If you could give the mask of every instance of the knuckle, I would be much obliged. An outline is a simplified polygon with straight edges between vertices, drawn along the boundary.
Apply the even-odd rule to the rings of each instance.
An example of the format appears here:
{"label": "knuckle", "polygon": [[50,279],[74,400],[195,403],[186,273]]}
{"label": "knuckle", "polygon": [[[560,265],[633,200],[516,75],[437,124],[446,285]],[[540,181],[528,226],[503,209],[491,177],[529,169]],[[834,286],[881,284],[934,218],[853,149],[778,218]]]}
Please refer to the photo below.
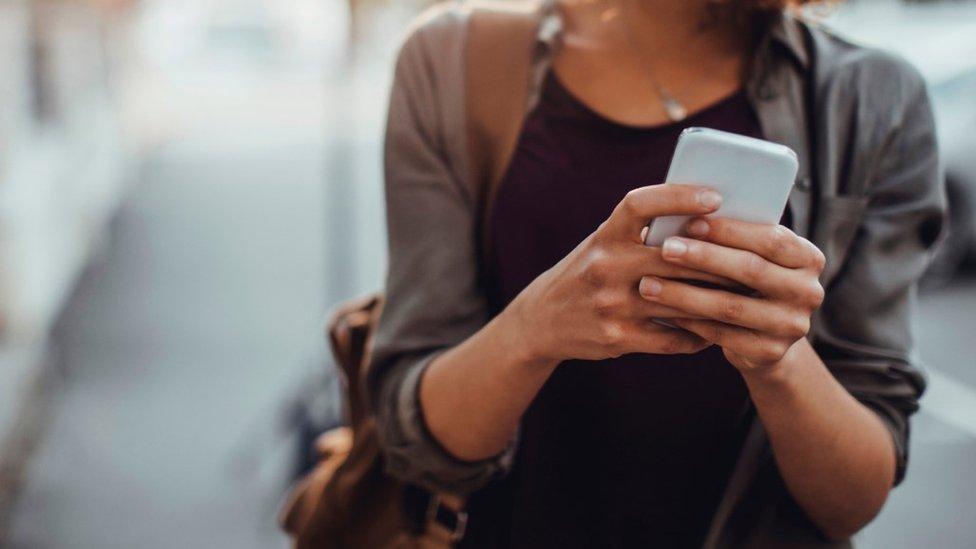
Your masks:
{"label": "knuckle", "polygon": [[709,217],[709,227],[708,240],[714,241],[720,243],[727,243],[731,244],[741,242],[743,239],[741,229],[736,226],[734,221],[728,218],[718,217]]}
{"label": "knuckle", "polygon": [[621,201],[620,204],[621,209],[626,213],[630,215],[637,215],[640,213],[641,193],[640,189],[635,189],[628,192]]}
{"label": "knuckle", "polygon": [[594,287],[601,287],[605,285],[612,270],[610,254],[605,251],[602,247],[597,247],[589,252],[584,268],[583,277],[585,281]]}
{"label": "knuckle", "polygon": [[612,321],[602,323],[600,331],[600,338],[604,347],[613,352],[616,352],[620,350],[625,340],[625,331],[623,325],[618,322]]}
{"label": "knuckle", "polygon": [[750,253],[747,258],[743,267],[743,274],[751,281],[761,280],[764,276],[766,274],[767,264],[765,259],[759,255]]}
{"label": "knuckle", "polygon": [[795,244],[796,235],[788,228],[781,225],[775,225],[770,230],[765,244],[766,253],[773,257],[781,256],[790,250]]}
{"label": "knuckle", "polygon": [[772,350],[776,359],[776,360],[780,360],[786,354],[790,347],[790,344],[784,341],[778,341],[773,344]]}
{"label": "knuckle", "polygon": [[727,218],[721,217],[707,217],[709,228],[709,236],[714,237],[727,233],[728,229]]}
{"label": "knuckle", "polygon": [[770,347],[763,347],[759,353],[757,358],[762,362],[767,363],[774,363],[778,361],[776,354],[772,351]]}
{"label": "knuckle", "polygon": [[825,269],[827,261],[824,253],[817,247],[811,243],[809,245],[811,249],[811,266],[818,275]]}
{"label": "knuckle", "polygon": [[810,310],[818,308],[822,303],[825,297],[825,290],[819,280],[814,279],[807,291],[806,300],[806,304]]}
{"label": "knuckle", "polygon": [[719,315],[721,319],[727,322],[734,322],[740,319],[743,313],[743,303],[738,299],[734,297],[725,297],[720,305]]}
{"label": "knuckle", "polygon": [[608,290],[597,291],[593,296],[593,304],[594,308],[599,314],[608,315],[619,310],[623,303],[621,299],[616,292]]}
{"label": "knuckle", "polygon": [[794,315],[786,324],[787,328],[784,335],[793,339],[798,339],[803,337],[808,333],[810,326],[810,319],[803,315]]}
{"label": "knuckle", "polygon": [[792,243],[796,236],[792,230],[783,225],[776,224],[772,226],[771,234],[774,241],[786,244]]}
{"label": "knuckle", "polygon": [[792,300],[799,307],[807,311],[812,311],[819,307],[825,297],[825,291],[818,279],[811,277],[811,279],[796,288],[792,296]]}
{"label": "knuckle", "polygon": [[760,359],[766,362],[777,362],[784,356],[788,347],[786,344],[778,340],[766,340],[763,345],[760,346]]}

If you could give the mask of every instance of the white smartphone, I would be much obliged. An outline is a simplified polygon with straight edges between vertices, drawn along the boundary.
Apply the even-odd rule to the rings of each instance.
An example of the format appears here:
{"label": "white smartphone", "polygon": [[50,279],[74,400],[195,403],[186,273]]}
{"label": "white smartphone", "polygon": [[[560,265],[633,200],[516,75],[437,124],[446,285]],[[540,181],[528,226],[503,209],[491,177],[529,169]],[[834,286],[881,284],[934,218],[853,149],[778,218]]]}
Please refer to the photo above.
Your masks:
{"label": "white smartphone", "polygon": [[[777,224],[783,213],[796,176],[798,165],[796,154],[789,147],[759,139],[707,128],[693,127],[684,130],[680,136],[671,161],[665,184],[696,184],[710,187],[722,194],[723,202],[719,209],[707,217],[725,217],[756,223]],[[651,222],[645,240],[646,245],[661,246],[668,237],[680,235],[689,216],[668,216],[655,219]]]}

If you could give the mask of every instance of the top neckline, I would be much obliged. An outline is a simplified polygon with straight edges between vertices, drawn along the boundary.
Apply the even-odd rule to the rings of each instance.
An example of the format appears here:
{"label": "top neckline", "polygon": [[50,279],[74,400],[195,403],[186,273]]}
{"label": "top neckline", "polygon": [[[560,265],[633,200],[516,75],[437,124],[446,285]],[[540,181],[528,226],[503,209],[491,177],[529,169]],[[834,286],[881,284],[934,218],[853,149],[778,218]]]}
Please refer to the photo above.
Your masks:
{"label": "top neckline", "polygon": [[588,121],[595,123],[612,131],[620,131],[636,133],[656,132],[673,130],[677,127],[683,127],[694,126],[697,120],[711,117],[714,113],[740,101],[747,101],[745,88],[741,86],[734,91],[688,114],[686,118],[680,121],[669,121],[651,125],[631,124],[613,119],[597,111],[573,93],[563,82],[555,70],[550,68],[545,77],[543,84],[542,96],[553,94],[549,97],[559,103],[566,103],[574,111]]}

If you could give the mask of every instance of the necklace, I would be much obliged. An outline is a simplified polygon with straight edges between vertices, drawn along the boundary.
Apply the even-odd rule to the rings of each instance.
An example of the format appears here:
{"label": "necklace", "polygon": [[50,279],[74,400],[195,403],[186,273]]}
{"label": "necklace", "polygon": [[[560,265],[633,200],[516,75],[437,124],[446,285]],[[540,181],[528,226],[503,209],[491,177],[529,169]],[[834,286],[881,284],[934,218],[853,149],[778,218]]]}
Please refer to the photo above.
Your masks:
{"label": "necklace", "polygon": [[659,82],[654,76],[652,65],[647,59],[638,45],[636,37],[625,15],[620,13],[622,9],[618,6],[604,12],[602,19],[606,22],[614,18],[619,18],[624,29],[624,33],[629,46],[642,65],[647,78],[659,99],[666,115],[671,122],[681,122],[687,118],[687,108]]}

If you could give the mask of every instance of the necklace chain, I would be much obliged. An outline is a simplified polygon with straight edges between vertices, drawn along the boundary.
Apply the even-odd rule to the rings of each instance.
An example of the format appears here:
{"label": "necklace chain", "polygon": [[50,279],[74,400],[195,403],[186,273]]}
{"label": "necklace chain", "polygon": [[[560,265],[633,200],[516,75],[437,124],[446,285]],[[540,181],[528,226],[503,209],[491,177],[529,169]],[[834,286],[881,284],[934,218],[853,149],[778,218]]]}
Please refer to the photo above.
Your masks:
{"label": "necklace chain", "polygon": [[[655,78],[651,63],[647,59],[638,45],[636,37],[623,11],[621,4],[627,0],[621,0],[616,9],[612,8],[605,13],[603,19],[607,21],[613,18],[620,18],[628,44],[642,66],[647,78],[659,99],[666,115],[673,122],[681,122],[687,118],[687,108]],[[608,16],[612,12],[618,13]]]}

